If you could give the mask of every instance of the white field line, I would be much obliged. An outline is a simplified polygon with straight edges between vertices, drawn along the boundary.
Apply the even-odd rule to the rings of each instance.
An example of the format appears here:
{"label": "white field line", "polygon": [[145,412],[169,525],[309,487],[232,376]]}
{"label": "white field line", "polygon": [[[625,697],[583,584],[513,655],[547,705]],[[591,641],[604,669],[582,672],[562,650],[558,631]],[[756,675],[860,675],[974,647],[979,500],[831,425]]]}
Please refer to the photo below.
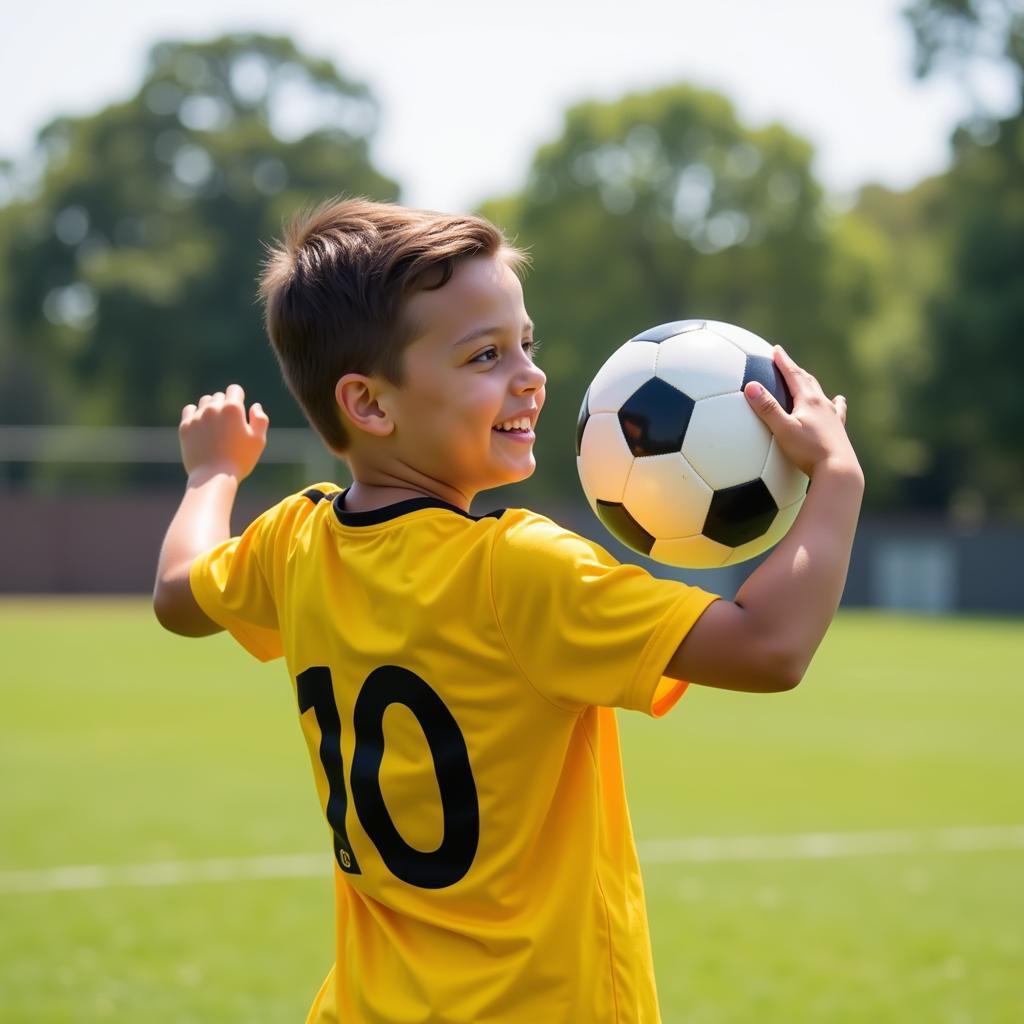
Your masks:
{"label": "white field line", "polygon": [[0,871],[0,893],[101,889],[119,886],[163,886],[202,882],[219,882],[283,878],[330,877],[330,858],[322,854],[293,854],[185,861],[172,861],[122,865],[81,865],[32,870]]}
{"label": "white field line", "polygon": [[961,827],[926,830],[906,830],[816,833],[769,836],[695,838],[652,840],[638,844],[640,857],[644,864],[786,859],[827,859],[866,855],[954,853],[1024,849],[1024,826]]}
{"label": "white field line", "polygon": [[[960,827],[939,829],[817,833],[736,837],[703,837],[651,840],[637,844],[641,861],[646,864],[773,860],[828,859],[873,855],[955,853],[1024,850],[1024,825],[985,827]],[[0,894],[101,889],[128,886],[164,886],[195,883],[290,878],[329,877],[331,859],[323,854],[296,854],[163,862],[127,865],[86,865],[7,871],[0,871]]]}

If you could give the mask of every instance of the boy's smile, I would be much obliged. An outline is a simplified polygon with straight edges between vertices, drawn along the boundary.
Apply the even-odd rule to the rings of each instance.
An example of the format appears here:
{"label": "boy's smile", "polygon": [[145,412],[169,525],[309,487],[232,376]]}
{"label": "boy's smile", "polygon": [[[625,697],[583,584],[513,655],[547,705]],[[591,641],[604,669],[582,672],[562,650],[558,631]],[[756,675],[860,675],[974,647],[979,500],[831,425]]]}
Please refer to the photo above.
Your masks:
{"label": "boy's smile", "polygon": [[436,495],[465,509],[477,492],[524,479],[534,472],[534,429],[545,398],[545,373],[533,362],[533,325],[527,317],[520,280],[500,257],[474,257],[458,262],[449,281],[439,289],[417,291],[407,300],[403,314],[415,337],[403,353],[403,384],[382,386],[377,401],[394,425],[380,452],[384,460],[372,468],[385,470],[389,488]]}

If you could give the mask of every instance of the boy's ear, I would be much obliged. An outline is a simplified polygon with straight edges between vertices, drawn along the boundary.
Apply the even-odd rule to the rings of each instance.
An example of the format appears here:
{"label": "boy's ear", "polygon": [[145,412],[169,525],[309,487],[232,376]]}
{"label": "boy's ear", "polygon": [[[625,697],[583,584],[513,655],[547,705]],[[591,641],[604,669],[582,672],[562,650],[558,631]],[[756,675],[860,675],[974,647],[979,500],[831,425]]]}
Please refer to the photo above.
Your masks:
{"label": "boy's ear", "polygon": [[394,431],[394,423],[390,416],[380,403],[380,384],[376,378],[359,374],[351,373],[343,376],[336,382],[335,395],[338,406],[348,423],[355,428],[377,437],[386,437]]}

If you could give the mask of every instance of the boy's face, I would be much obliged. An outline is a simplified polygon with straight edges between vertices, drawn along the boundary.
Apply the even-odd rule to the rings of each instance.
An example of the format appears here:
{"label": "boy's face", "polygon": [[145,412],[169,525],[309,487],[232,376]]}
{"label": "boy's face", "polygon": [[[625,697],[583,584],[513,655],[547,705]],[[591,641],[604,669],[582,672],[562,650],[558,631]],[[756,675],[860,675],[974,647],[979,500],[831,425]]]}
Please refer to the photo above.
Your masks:
{"label": "boy's face", "polygon": [[[403,354],[404,383],[391,392],[387,405],[395,425],[393,454],[412,469],[453,489],[470,500],[476,492],[530,477],[536,465],[533,454],[534,428],[545,398],[545,375],[532,361],[532,326],[525,308],[519,278],[500,258],[477,257],[458,262],[450,280],[441,289],[415,292],[406,303],[405,313],[416,337]],[[519,419],[513,431],[499,428]]]}

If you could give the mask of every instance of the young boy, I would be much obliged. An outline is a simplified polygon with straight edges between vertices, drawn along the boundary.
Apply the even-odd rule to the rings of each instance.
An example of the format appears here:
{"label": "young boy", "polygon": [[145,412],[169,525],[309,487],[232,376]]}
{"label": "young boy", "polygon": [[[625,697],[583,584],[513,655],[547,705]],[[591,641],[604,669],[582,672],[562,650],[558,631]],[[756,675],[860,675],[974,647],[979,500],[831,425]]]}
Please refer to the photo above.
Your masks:
{"label": "young boy", "polygon": [[346,490],[322,483],[285,499],[232,538],[228,517],[238,485],[251,471],[264,447],[269,418],[234,385],[183,409],[180,433],[187,487],[160,554],[153,606],[162,625],[176,633],[198,637],[226,629],[261,661],[284,655],[335,853],[336,961],[309,1014],[311,1023],[458,1022],[462,1024],[620,1024],[659,1021],[640,874],[624,794],[614,707],[663,715],[692,683],[755,692],[788,690],[800,681],[835,612],[843,586],[863,488],[862,472],[846,435],[844,399],[828,400],[815,380],[777,348],[776,361],[795,397],[791,415],[754,383],[746,395],[788,456],[814,480],[794,527],[730,601],[617,562],[599,547],[524,509],[507,509],[476,518],[468,512],[476,493],[532,474],[534,432],[546,393],[516,270],[523,258],[487,221],[353,200],[329,203],[293,224],[262,275],[268,330],[288,385],[327,445],[348,463],[354,483]]}

